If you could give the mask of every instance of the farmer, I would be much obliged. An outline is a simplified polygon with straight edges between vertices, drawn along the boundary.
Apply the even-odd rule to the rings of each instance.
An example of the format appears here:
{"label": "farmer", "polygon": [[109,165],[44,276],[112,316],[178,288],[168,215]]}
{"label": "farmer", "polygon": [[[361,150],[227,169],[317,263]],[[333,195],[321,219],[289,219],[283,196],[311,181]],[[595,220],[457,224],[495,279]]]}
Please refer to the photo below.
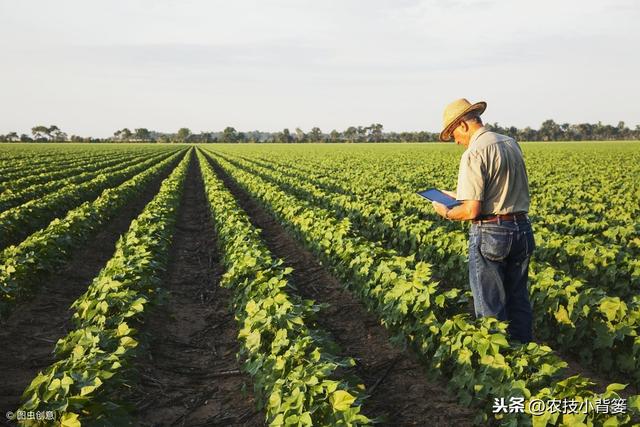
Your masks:
{"label": "farmer", "polygon": [[440,135],[441,141],[454,141],[466,149],[461,157],[456,192],[444,191],[463,203],[450,209],[439,203],[433,201],[433,207],[440,216],[453,221],[472,220],[469,236],[469,277],[476,317],[490,316],[509,321],[508,331],[511,339],[526,343],[532,340],[532,310],[528,295],[527,282],[529,260],[535,245],[531,224],[527,215],[530,203],[527,174],[521,148],[513,138],[493,132],[484,127],[480,116],[486,108],[486,102],[471,103],[465,99],[458,99],[445,107],[443,118],[443,130]]}

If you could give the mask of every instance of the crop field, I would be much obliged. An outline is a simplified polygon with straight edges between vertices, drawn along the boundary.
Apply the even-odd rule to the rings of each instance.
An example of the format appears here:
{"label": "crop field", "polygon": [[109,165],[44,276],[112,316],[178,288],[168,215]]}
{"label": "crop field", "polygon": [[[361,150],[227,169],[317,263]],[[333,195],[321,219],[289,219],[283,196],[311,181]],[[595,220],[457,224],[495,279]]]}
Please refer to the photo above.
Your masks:
{"label": "crop field", "polygon": [[534,342],[525,345],[509,342],[504,321],[475,318],[467,274],[467,223],[445,221],[415,192],[431,187],[455,190],[462,147],[441,144],[0,144],[0,425],[119,426],[126,425],[251,426],[338,426],[361,425],[408,426],[526,425],[607,426],[640,424],[640,142],[523,143],[532,199],[530,213],[537,242],[528,277],[534,317]]}

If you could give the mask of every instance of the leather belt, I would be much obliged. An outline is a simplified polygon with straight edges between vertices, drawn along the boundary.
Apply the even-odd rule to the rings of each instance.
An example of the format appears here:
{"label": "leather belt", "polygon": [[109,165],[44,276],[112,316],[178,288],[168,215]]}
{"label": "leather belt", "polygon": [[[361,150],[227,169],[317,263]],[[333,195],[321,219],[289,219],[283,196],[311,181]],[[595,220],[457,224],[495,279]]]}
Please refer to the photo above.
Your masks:
{"label": "leather belt", "polygon": [[479,217],[471,222],[475,224],[480,223],[489,223],[501,221],[515,221],[515,222],[524,220],[528,221],[528,216],[526,212],[518,212],[514,213],[494,215],[487,215]]}

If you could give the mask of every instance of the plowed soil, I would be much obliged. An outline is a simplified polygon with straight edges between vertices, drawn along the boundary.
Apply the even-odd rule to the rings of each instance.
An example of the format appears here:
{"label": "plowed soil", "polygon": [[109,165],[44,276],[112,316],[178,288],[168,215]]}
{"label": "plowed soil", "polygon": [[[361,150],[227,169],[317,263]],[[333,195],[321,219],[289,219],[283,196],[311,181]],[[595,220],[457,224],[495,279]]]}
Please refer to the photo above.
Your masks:
{"label": "plowed soil", "polygon": [[147,337],[147,347],[136,364],[141,377],[133,393],[131,402],[137,409],[137,426],[264,426],[264,414],[255,407],[250,378],[240,371],[236,356],[238,349],[237,328],[230,305],[231,298],[230,291],[219,286],[219,279],[223,272],[216,246],[214,230],[209,213],[199,168],[194,156],[187,177],[165,285],[164,303],[154,308],[146,318],[140,333]]}

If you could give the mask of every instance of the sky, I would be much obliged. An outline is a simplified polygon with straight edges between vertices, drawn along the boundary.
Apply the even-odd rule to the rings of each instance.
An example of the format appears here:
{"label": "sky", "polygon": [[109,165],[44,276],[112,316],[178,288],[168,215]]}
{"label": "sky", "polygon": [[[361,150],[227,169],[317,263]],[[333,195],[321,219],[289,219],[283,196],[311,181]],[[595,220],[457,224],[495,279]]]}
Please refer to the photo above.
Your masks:
{"label": "sky", "polygon": [[640,123],[640,54],[640,1],[634,0],[448,0],[181,0],[19,0],[0,0],[0,133],[14,131],[28,133],[33,125],[56,125],[71,135],[106,137],[123,127],[173,132],[184,126],[195,132],[220,130],[229,125],[241,131],[321,128],[325,132],[381,122],[386,131],[440,130],[444,105],[460,97],[489,103],[483,119],[503,125],[538,127],[546,119],[572,123],[600,121],[615,125],[621,120],[633,128]]}

